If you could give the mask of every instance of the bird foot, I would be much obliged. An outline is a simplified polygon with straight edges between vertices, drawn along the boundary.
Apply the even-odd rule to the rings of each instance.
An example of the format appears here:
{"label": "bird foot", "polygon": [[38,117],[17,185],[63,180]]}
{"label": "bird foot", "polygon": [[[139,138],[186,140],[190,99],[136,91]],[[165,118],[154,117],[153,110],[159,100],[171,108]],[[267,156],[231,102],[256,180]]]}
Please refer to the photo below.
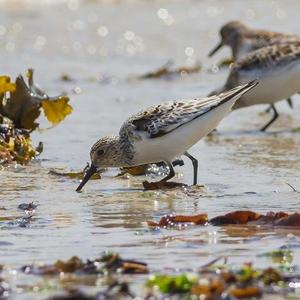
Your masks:
{"label": "bird foot", "polygon": [[164,181],[152,182],[144,181],[143,184],[144,189],[147,190],[153,190],[164,189],[168,189],[180,187],[185,187],[188,185],[181,183],[168,181]]}

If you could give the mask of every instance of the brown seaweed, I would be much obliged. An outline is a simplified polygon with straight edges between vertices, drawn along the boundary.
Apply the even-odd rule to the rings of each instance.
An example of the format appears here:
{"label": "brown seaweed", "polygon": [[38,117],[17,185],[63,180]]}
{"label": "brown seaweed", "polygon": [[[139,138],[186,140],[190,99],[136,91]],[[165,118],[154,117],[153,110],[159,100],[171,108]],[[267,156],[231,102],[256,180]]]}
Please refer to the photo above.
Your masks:
{"label": "brown seaweed", "polygon": [[34,148],[31,144],[30,133],[39,126],[37,120],[42,110],[48,120],[52,125],[56,125],[72,112],[72,107],[68,104],[69,98],[65,96],[50,97],[35,84],[33,80],[33,70],[29,69],[27,73],[28,85],[25,81],[22,75],[18,76],[15,82],[11,81],[10,77],[6,76],[0,76],[0,164],[5,165],[15,162],[22,164],[26,164],[42,152],[43,148],[42,143],[39,143],[38,147]]}
{"label": "brown seaweed", "polygon": [[35,265],[26,265],[21,268],[23,272],[28,274],[43,275],[57,275],[61,273],[93,274],[115,273],[116,272],[124,274],[148,274],[147,264],[133,260],[127,260],[120,258],[119,254],[111,253],[106,253],[102,257],[91,260],[84,261],[76,256],[72,257],[68,261],[57,260],[54,264],[50,265],[43,265],[39,266]]}
{"label": "brown seaweed", "polygon": [[200,63],[197,63],[193,66],[189,67],[183,66],[185,67],[179,67],[172,69],[171,68],[172,64],[174,63],[170,60],[162,66],[155,70],[136,77],[140,80],[149,79],[156,79],[165,78],[169,79],[174,77],[177,76],[183,76],[188,74],[197,73],[201,71],[202,67]]}
{"label": "brown seaweed", "polygon": [[[208,220],[207,214],[203,214],[190,216],[172,215],[166,215],[162,217],[158,223],[153,221],[147,221],[149,227],[160,227],[171,228],[181,223],[189,222],[198,225],[204,225],[209,224],[214,226],[235,225],[263,225],[267,226],[288,227],[292,227],[300,230],[300,213],[293,213],[279,212],[275,213],[273,212],[269,212],[265,215],[261,214],[251,211],[235,211],[229,213],[212,218]],[[195,222],[192,220],[197,220],[199,218],[201,222]]]}

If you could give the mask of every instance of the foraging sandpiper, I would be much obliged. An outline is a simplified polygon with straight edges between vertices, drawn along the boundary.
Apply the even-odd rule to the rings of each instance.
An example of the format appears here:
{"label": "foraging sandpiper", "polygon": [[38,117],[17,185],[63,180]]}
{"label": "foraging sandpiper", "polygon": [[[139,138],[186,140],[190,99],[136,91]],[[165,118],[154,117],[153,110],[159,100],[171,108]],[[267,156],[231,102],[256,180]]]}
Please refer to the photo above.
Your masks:
{"label": "foraging sandpiper", "polygon": [[174,177],[175,173],[171,162],[177,157],[181,155],[187,156],[192,162],[194,170],[194,178],[193,183],[197,185],[197,173],[198,161],[187,152],[188,149],[213,130],[231,109],[237,100],[244,94],[257,85],[257,81],[251,81],[249,83],[239,86],[220,94],[205,98],[182,101],[167,102],[150,108],[132,116],[123,124],[119,132],[119,136],[105,137],[97,141],[92,147],[90,153],[91,161],[91,165],[76,191],[80,191],[89,179],[99,168],[114,167],[127,167],[164,161],[168,166],[170,171],[168,175],[159,182],[163,183]]}
{"label": "foraging sandpiper", "polygon": [[244,56],[235,63],[232,68],[225,84],[222,88],[211,93],[224,92],[235,86],[240,85],[251,80],[258,80],[260,84],[257,88],[242,96],[240,100],[235,103],[232,109],[237,109],[259,104],[270,104],[274,113],[272,119],[260,129],[264,131],[276,120],[279,115],[275,107],[275,103],[281,100],[288,98],[300,90],[300,41],[296,42],[289,42],[265,47],[252,52]]}

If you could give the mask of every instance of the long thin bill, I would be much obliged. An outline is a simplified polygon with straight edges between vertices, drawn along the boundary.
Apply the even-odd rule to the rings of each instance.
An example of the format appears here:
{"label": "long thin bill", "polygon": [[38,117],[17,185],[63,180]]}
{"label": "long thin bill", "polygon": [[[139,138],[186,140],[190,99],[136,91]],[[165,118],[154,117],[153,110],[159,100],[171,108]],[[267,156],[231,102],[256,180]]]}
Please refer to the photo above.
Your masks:
{"label": "long thin bill", "polygon": [[208,55],[210,57],[214,55],[219,49],[220,51],[220,48],[222,48],[224,44],[223,44],[222,40]]}
{"label": "long thin bill", "polygon": [[80,184],[77,188],[76,191],[79,192],[88,181],[95,172],[96,174],[97,168],[95,165],[91,164],[90,168],[86,171],[85,175]]}

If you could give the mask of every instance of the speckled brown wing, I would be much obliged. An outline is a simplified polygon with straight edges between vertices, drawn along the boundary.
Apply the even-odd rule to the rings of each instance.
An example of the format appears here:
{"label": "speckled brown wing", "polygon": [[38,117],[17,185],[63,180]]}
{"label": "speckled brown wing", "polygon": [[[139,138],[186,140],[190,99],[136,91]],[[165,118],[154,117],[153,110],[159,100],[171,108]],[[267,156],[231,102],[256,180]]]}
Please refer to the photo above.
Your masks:
{"label": "speckled brown wing", "polygon": [[257,36],[255,39],[251,39],[252,44],[253,48],[253,51],[264,47],[281,44],[297,42],[300,41],[300,38],[296,36],[276,36],[272,37],[268,36],[268,37],[261,36]]}
{"label": "speckled brown wing", "polygon": [[[265,47],[252,52],[244,56],[240,59],[233,65],[225,85],[226,90],[230,89],[239,84],[241,84],[239,76],[245,72],[252,72],[257,75],[262,71],[268,69],[272,69],[278,67],[284,66],[288,67],[289,65],[299,61],[300,57],[300,41],[294,41],[292,42],[288,42]],[[256,77],[252,79],[255,79],[260,80]]]}
{"label": "speckled brown wing", "polygon": [[289,62],[292,62],[300,58],[300,41],[294,41],[265,47],[250,53],[247,55],[242,57],[233,67],[233,69],[246,70],[258,68],[265,68],[276,65],[285,65]]}
{"label": "speckled brown wing", "polygon": [[130,124],[138,134],[141,133],[146,133],[149,138],[153,138],[162,136],[167,133],[173,130],[179,126],[188,122],[198,116],[206,112],[210,108],[214,101],[218,104],[217,98],[209,101],[205,99],[201,100],[193,100],[181,101],[169,102],[155,106],[151,107],[148,109],[139,113],[132,117],[127,121],[127,126]]}
{"label": "speckled brown wing", "polygon": [[244,38],[249,39],[251,40],[254,45],[254,47],[258,49],[266,46],[275,44],[280,43],[283,41],[295,41],[300,38],[299,37],[295,35],[286,34],[277,32],[274,32],[266,30],[248,30],[245,34]]}
{"label": "speckled brown wing", "polygon": [[193,120],[210,111],[229,100],[237,94],[241,93],[241,89],[246,88],[245,87],[238,87],[224,93],[201,99],[197,99],[182,101],[169,102],[155,106],[150,107],[150,108],[135,115],[128,119],[123,125],[120,131],[120,137],[125,137],[131,139],[138,139],[143,137],[154,138],[160,137]]}

